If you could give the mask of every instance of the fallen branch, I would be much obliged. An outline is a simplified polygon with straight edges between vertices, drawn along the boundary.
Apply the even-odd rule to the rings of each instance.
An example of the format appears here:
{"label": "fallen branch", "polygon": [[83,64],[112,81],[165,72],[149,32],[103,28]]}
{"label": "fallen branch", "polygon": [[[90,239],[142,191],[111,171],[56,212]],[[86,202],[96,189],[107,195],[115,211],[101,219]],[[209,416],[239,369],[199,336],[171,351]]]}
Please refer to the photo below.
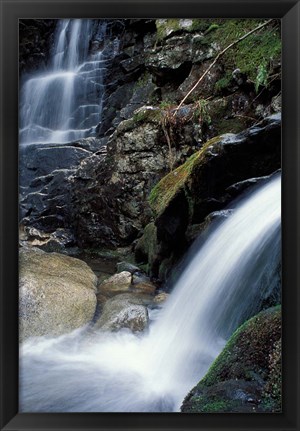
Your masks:
{"label": "fallen branch", "polygon": [[176,109],[174,113],[174,117],[175,116],[177,112],[181,107],[185,101],[189,96],[197,87],[203,79],[209,72],[223,54],[228,50],[249,36],[253,33],[259,30],[267,25],[274,20],[272,19],[269,20],[265,22],[266,23],[261,24],[238,39],[230,44],[217,55],[215,59],[201,76],[194,86],[192,88],[186,95],[182,100]]}

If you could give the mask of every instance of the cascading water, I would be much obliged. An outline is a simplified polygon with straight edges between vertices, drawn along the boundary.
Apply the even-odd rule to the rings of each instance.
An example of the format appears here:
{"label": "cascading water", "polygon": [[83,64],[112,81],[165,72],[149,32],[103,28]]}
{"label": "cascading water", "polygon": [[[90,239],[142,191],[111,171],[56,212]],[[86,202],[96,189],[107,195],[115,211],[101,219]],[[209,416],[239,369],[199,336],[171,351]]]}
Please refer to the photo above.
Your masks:
{"label": "cascading water", "polygon": [[177,283],[165,307],[150,327],[148,334],[137,336],[124,331],[116,334],[95,333],[86,337],[84,328],[67,335],[53,339],[30,339],[21,347],[20,368],[20,410],[24,412],[141,412],[178,411],[184,397],[206,372],[213,359],[219,354],[226,340],[238,325],[257,311],[264,295],[274,281],[280,260],[280,220],[281,212],[280,185],[281,177],[277,174],[271,181],[255,190],[236,207],[232,215],[214,230],[206,241],[190,260]]}
{"label": "cascading water", "polygon": [[[23,84],[20,94],[20,144],[47,143],[64,143],[95,135],[95,129],[101,118],[104,91],[103,82],[107,61],[104,57],[101,44],[105,37],[106,27],[105,20],[98,24],[96,29],[94,20],[72,19],[57,21],[53,53],[48,71],[31,76]],[[89,44],[92,38],[98,42],[98,49],[90,50]]]}

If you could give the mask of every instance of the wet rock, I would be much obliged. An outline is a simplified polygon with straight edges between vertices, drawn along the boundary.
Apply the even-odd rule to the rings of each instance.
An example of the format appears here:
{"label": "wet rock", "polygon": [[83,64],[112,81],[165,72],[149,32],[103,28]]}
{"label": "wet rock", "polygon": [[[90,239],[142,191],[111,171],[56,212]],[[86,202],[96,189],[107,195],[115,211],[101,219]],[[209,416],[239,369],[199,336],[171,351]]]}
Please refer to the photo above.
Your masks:
{"label": "wet rock", "polygon": [[122,261],[124,262],[121,262],[117,263],[117,271],[120,272],[126,271],[131,273],[132,274],[133,274],[140,271],[140,268],[135,265],[132,264],[128,262]]}
{"label": "wet rock", "polygon": [[204,378],[191,391],[184,400],[181,411],[198,413],[203,412],[281,412],[281,308],[279,306],[271,308],[260,313],[243,324],[232,336],[221,353],[215,361]]}
{"label": "wet rock", "polygon": [[149,280],[148,282],[144,281],[145,282],[139,282],[134,284],[133,286],[134,292],[138,293],[142,293],[151,295],[155,293],[157,287],[152,283]]}
{"label": "wet rock", "polygon": [[20,179],[23,185],[29,185],[31,180],[38,177],[45,176],[56,170],[67,169],[77,166],[81,160],[91,155],[91,152],[79,147],[75,147],[66,144],[62,145],[56,144],[51,145],[49,144],[36,144],[32,145],[20,146],[21,159],[20,170]]}
{"label": "wet rock", "polygon": [[168,299],[170,295],[171,294],[169,294],[165,292],[162,292],[158,294],[154,297],[153,302],[155,304],[161,304],[168,300]]}
{"label": "wet rock", "polygon": [[133,294],[120,294],[105,302],[102,312],[99,319],[95,324],[94,328],[106,331],[117,331],[125,328],[129,329],[133,332],[141,332],[147,327],[149,319],[147,309],[145,305],[143,305],[147,300]]}
{"label": "wet rock", "polygon": [[75,239],[71,231],[66,229],[57,229],[56,231],[49,233],[41,231],[31,226],[21,226],[20,244],[23,246],[29,246],[36,247],[46,252],[54,252],[71,254],[73,255],[75,253],[76,247],[74,247]]}
{"label": "wet rock", "polygon": [[69,332],[86,324],[92,320],[96,306],[96,277],[86,263],[80,260],[56,253],[46,253],[41,250],[32,248],[20,248],[20,282],[19,299],[20,335],[21,341],[33,336],[57,336]]}
{"label": "wet rock", "polygon": [[132,277],[131,273],[127,271],[123,271],[121,272],[116,274],[103,281],[99,287],[99,291],[102,295],[111,296],[119,294],[124,292],[129,291],[131,285]]}
{"label": "wet rock", "polygon": [[150,276],[149,278],[146,274],[139,271],[136,271],[133,275],[132,280],[132,284],[134,285],[142,283],[146,283],[150,282]]}
{"label": "wet rock", "polygon": [[[149,269],[154,276],[159,275],[159,267],[163,260],[170,257],[176,244],[176,250],[183,252],[186,248],[186,231],[189,226],[203,223],[208,214],[223,209],[233,199],[229,187],[236,183],[258,176],[266,177],[279,169],[281,164],[281,126],[280,115],[276,114],[264,120],[261,124],[254,126],[239,134],[228,134],[217,137],[206,143],[201,150],[188,159],[186,163],[176,169],[161,180],[151,191],[149,201],[152,209],[156,217],[155,224],[157,230],[155,250],[159,250],[155,260],[148,255]],[[143,254],[142,239],[140,239],[137,246],[136,258],[145,258],[146,253]],[[155,244],[155,233],[151,241]]]}

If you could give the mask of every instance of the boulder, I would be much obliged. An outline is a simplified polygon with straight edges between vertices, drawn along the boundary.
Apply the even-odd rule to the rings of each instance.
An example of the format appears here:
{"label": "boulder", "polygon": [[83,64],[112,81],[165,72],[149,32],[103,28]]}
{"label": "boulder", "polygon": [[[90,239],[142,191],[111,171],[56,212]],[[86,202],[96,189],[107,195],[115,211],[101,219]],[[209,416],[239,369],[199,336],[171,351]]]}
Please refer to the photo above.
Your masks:
{"label": "boulder", "polygon": [[[179,256],[186,251],[188,243],[193,238],[194,232],[190,234],[189,230],[190,226],[202,225],[209,214],[222,210],[241,192],[250,186],[259,182],[258,177],[264,177],[262,181],[279,169],[281,165],[281,114],[274,114],[259,124],[250,128],[239,134],[227,134],[214,138],[209,141],[183,164],[160,180],[150,193],[149,202],[155,217],[156,234],[151,235],[151,243],[145,239],[148,234],[146,230],[136,246],[136,258],[138,262],[143,261],[149,265],[149,271],[154,277],[159,275],[161,262],[170,258],[175,249]],[[155,244],[155,260],[153,256],[153,250],[150,254],[150,244]]]}
{"label": "boulder", "polygon": [[138,293],[153,294],[156,290],[156,286],[152,283],[149,280],[148,282],[144,281],[145,282],[140,282],[133,285],[134,291],[134,292]]}
{"label": "boulder", "polygon": [[130,290],[132,280],[132,276],[130,272],[126,271],[122,271],[122,272],[115,274],[107,279],[103,281],[99,287],[99,292],[103,295],[109,296],[113,296]]}
{"label": "boulder", "polygon": [[99,319],[95,324],[95,329],[99,329],[107,331],[117,331],[126,328],[130,329],[133,332],[138,332],[142,331],[147,327],[149,319],[147,308],[144,304],[149,302],[149,298],[132,294],[124,293],[111,298],[104,303],[103,309]]}
{"label": "boulder", "polygon": [[80,260],[56,253],[47,253],[35,248],[20,248],[20,282],[19,297],[20,337],[21,341],[33,336],[57,336],[69,332],[90,322],[93,318],[96,306],[96,277],[86,263]]}
{"label": "boulder", "polygon": [[126,271],[131,273],[132,274],[133,274],[140,271],[140,268],[135,265],[128,262],[123,261],[118,263],[117,264],[117,272],[121,272]]}
{"label": "boulder", "polygon": [[164,303],[169,297],[171,295],[165,292],[160,292],[162,293],[159,293],[154,297],[153,302],[155,305]]}
{"label": "boulder", "polygon": [[191,391],[186,397],[180,410],[186,413],[191,412],[195,413],[214,412],[222,413],[227,412],[281,412],[281,306],[276,306],[261,312],[243,324],[232,336],[221,353],[214,362],[206,375]]}

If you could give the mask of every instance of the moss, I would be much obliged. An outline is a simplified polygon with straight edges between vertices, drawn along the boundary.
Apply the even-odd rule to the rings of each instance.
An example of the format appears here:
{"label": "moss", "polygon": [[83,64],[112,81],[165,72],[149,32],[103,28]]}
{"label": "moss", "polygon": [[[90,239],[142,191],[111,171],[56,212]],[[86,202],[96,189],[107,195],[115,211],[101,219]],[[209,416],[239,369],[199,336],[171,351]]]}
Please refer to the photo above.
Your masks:
{"label": "moss", "polygon": [[138,241],[135,248],[135,256],[136,260],[139,264],[142,263],[146,265],[145,267],[147,274],[151,273],[152,267],[157,255],[157,229],[154,223],[150,222],[144,229],[144,234]]}
{"label": "moss", "polygon": [[193,19],[193,22],[190,28],[190,31],[195,32],[208,32],[208,29],[211,28],[211,30],[214,29],[210,27],[212,27],[216,25],[218,25],[216,21],[217,20],[209,19]]}
{"label": "moss", "polygon": [[225,89],[229,86],[232,78],[232,74],[229,72],[227,72],[226,75],[216,82],[215,86],[215,90],[219,92],[220,92]]}
{"label": "moss", "polygon": [[[241,325],[230,338],[222,352],[213,363],[206,375],[188,395],[183,402],[182,411],[187,412],[281,412],[281,307],[277,306],[261,312]],[[243,396],[236,396],[238,390]]]}
{"label": "moss", "polygon": [[144,88],[151,80],[151,74],[149,72],[145,72],[143,75],[142,74],[136,83],[135,82],[134,90],[136,90],[140,88]]}
{"label": "moss", "polygon": [[237,408],[240,404],[238,401],[221,399],[209,400],[205,397],[195,397],[193,400],[193,405],[190,412],[195,412],[207,413],[211,413],[230,412]]}
{"label": "moss", "polygon": [[214,362],[206,375],[200,383],[200,385],[209,386],[217,382],[226,380],[229,378],[243,378],[246,380],[251,380],[256,372],[261,373],[263,378],[266,378],[268,373],[268,365],[269,355],[280,333],[281,323],[281,306],[277,306],[270,309],[263,311],[246,322],[238,328],[228,341],[224,349]]}
{"label": "moss", "polygon": [[214,23],[213,22],[205,32],[205,34],[208,34],[213,31],[219,28],[219,25]]}
{"label": "moss", "polygon": [[[241,72],[246,74],[249,79],[256,83],[260,80],[260,84],[264,85],[268,85],[270,79],[269,74],[272,69],[272,61],[276,60],[280,60],[281,52],[281,38],[278,29],[274,27],[275,21],[260,31],[254,33],[228,50],[220,60],[223,64],[225,68],[225,74],[224,81],[218,83],[219,87],[225,85],[228,78],[226,75],[231,72],[236,68],[240,68]],[[264,22],[264,20],[250,19],[223,19],[213,33],[207,35],[207,39],[212,43],[217,43],[221,51],[231,43],[237,40],[242,36]],[[263,79],[261,79],[262,73],[262,69],[266,71]]]}
{"label": "moss", "polygon": [[212,145],[214,145],[216,149],[219,141],[220,141],[220,137],[215,137],[207,142],[203,147],[203,148],[194,154],[183,164],[163,178],[160,181],[151,191],[149,197],[149,201],[151,208],[156,216],[162,213],[168,204],[184,186],[186,182],[196,166],[204,160],[207,149]]}
{"label": "moss", "polygon": [[171,32],[174,32],[180,30],[179,19],[158,19],[157,21],[156,19],[157,36],[157,40],[160,41],[167,37]]}

